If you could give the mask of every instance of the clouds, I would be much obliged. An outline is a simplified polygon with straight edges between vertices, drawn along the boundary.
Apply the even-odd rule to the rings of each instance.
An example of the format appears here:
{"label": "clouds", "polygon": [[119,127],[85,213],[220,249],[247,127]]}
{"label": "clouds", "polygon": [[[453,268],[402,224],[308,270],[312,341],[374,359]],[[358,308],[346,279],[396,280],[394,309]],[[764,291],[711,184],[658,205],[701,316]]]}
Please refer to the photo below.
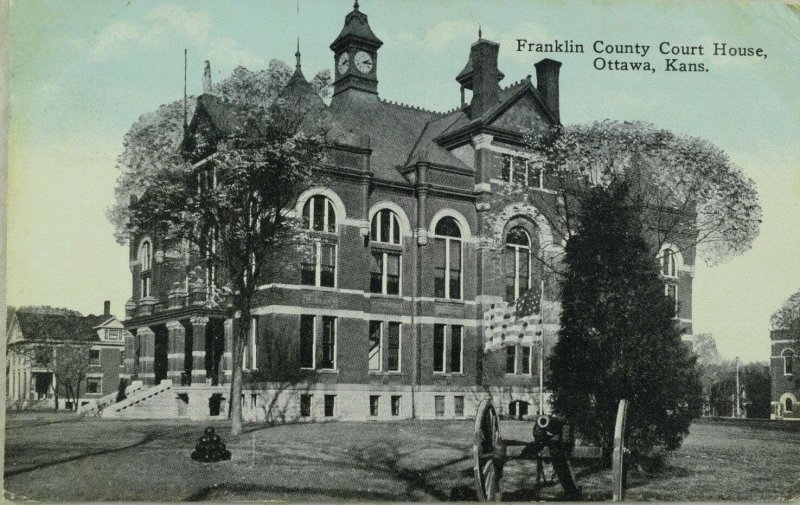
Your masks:
{"label": "clouds", "polygon": [[240,47],[234,39],[227,37],[212,37],[212,17],[206,12],[172,4],[161,4],[146,13],[140,21],[119,21],[106,27],[98,33],[95,43],[88,57],[89,63],[96,64],[114,60],[134,51],[158,50],[163,47],[175,46],[180,47],[193,46],[209,58],[222,60],[231,65],[243,65],[253,67],[264,67],[265,61],[249,49]]}

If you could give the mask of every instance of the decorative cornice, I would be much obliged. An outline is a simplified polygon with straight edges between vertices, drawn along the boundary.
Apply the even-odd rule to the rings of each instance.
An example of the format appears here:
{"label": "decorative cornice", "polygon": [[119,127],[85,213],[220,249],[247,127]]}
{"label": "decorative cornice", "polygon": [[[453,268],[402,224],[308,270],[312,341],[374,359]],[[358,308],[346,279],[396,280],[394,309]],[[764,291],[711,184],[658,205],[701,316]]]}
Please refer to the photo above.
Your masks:
{"label": "decorative cornice", "polygon": [[203,316],[194,316],[190,318],[190,322],[192,326],[203,326],[207,325],[209,321],[209,317]]}

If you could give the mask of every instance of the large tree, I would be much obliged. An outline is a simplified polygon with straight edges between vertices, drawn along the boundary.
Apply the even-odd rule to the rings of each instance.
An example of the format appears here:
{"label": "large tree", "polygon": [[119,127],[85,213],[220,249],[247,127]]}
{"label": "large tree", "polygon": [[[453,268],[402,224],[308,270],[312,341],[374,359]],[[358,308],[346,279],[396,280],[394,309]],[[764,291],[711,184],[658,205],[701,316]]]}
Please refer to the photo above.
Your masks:
{"label": "large tree", "polygon": [[[228,104],[240,125],[233,134],[210,146],[214,158],[198,170],[190,161],[192,153],[180,153],[176,142],[156,143],[151,148],[137,143],[137,148],[147,152],[129,172],[137,174],[146,173],[147,205],[123,207],[121,214],[127,218],[126,234],[146,230],[176,243],[187,243],[205,262],[222,267],[220,294],[227,299],[238,317],[233,339],[233,368],[230,409],[232,433],[239,434],[242,428],[241,405],[242,374],[244,349],[250,329],[252,309],[257,286],[271,276],[286,259],[308,254],[308,241],[298,216],[292,215],[290,206],[303,190],[319,180],[318,169],[326,148],[326,121],[324,107],[319,96],[315,100],[293,94],[284,95],[278,84],[286,84],[285,66],[274,63],[265,74],[251,74],[247,80],[245,70],[235,72],[233,78],[242,84],[236,86],[223,82],[217,89],[224,91],[231,100]],[[324,78],[316,78],[309,87],[301,84],[299,92],[321,93],[325,90]],[[119,188],[123,190],[129,177],[124,176]],[[126,153],[136,152],[126,144]],[[167,123],[174,126],[174,117]]]}
{"label": "large tree", "polygon": [[608,189],[598,186],[589,189],[583,199],[580,213],[576,216],[574,233],[566,244],[560,335],[551,355],[549,382],[554,412],[567,418],[585,438],[601,446],[607,456],[612,448],[615,417],[618,401],[626,398],[631,404],[629,415],[629,445],[636,453],[647,453],[653,446],[662,445],[669,449],[678,447],[693,418],[698,415],[701,403],[701,389],[693,357],[681,340],[681,333],[673,318],[674,308],[672,301],[664,295],[663,283],[651,249],[644,237],[643,219],[637,209],[629,203],[629,189],[625,183],[612,183]]}
{"label": "large tree", "polygon": [[[696,250],[707,264],[712,265],[748,251],[758,234],[761,221],[761,210],[755,185],[729,157],[725,152],[704,139],[675,133],[644,122],[623,122],[607,120],[587,124],[530,129],[520,140],[529,159],[528,182],[514,181],[499,188],[498,199],[507,202],[532,201],[547,220],[556,242],[565,243],[574,234],[578,224],[575,219],[583,210],[588,188],[595,186],[609,187],[612,183],[624,183],[630,188],[625,201],[643,217],[646,235],[655,255],[666,242],[676,244],[685,251]],[[548,197],[530,191],[531,181],[542,173],[544,187],[558,191],[558,197]],[[503,228],[491,222],[505,216],[489,213],[488,235],[497,235]],[[540,257],[546,267],[560,274],[559,261],[553,261],[551,249],[549,257]],[[497,242],[503,242],[501,237],[489,236]]]}

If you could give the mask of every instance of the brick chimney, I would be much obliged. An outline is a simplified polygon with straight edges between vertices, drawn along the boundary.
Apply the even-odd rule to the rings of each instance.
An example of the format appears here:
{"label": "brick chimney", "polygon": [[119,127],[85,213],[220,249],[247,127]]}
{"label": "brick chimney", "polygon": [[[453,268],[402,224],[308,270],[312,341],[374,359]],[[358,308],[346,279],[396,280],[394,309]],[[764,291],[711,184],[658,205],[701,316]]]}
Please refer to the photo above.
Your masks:
{"label": "brick chimney", "polygon": [[210,61],[206,59],[204,64],[203,85],[203,94],[212,94],[212,83],[211,74]]}
{"label": "brick chimney", "polygon": [[110,302],[111,301],[107,300],[105,301],[104,302],[104,309],[103,316],[107,318],[111,316],[110,309]]}
{"label": "brick chimney", "polygon": [[470,58],[473,69],[471,115],[472,119],[481,116],[487,111],[499,103],[499,91],[500,93],[498,63],[499,43],[483,39],[480,39],[471,45]]}
{"label": "brick chimney", "polygon": [[546,57],[535,64],[537,79],[537,89],[542,97],[546,105],[554,115],[556,121],[560,123],[559,98],[559,74],[561,63]]}

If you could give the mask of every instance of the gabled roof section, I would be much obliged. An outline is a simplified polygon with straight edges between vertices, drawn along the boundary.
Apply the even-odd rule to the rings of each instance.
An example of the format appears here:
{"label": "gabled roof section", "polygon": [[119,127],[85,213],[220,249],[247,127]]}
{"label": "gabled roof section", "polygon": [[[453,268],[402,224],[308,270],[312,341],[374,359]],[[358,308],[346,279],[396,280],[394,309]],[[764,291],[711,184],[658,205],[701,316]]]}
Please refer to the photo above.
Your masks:
{"label": "gabled roof section", "polygon": [[470,132],[489,126],[524,97],[529,97],[545,122],[554,125],[558,123],[554,115],[544,102],[540,94],[532,83],[529,75],[526,78],[516,82],[500,90],[498,103],[479,117],[469,120],[469,106],[460,111],[464,116],[442,131],[434,140],[441,145],[449,145],[457,139],[462,139],[470,136]]}
{"label": "gabled roof section", "polygon": [[511,85],[507,88],[501,90],[499,103],[490,109],[479,119],[485,124],[490,124],[522,97],[529,94],[534,100],[537,105],[546,115],[545,119],[551,124],[557,124],[558,122],[552,110],[548,107],[538,91],[531,81],[529,75],[526,78]]}
{"label": "gabled roof section", "polygon": [[238,130],[244,126],[242,115],[238,113],[238,108],[233,104],[211,94],[203,94],[198,97],[195,113],[189,126],[189,132],[193,133],[196,129],[199,121],[207,118],[216,133],[223,137],[234,135]]}
{"label": "gabled roof section", "polygon": [[19,311],[15,314],[24,341],[53,341],[76,342],[89,342],[100,341],[95,328],[110,319],[104,316],[82,316],[74,314],[60,314]]}

